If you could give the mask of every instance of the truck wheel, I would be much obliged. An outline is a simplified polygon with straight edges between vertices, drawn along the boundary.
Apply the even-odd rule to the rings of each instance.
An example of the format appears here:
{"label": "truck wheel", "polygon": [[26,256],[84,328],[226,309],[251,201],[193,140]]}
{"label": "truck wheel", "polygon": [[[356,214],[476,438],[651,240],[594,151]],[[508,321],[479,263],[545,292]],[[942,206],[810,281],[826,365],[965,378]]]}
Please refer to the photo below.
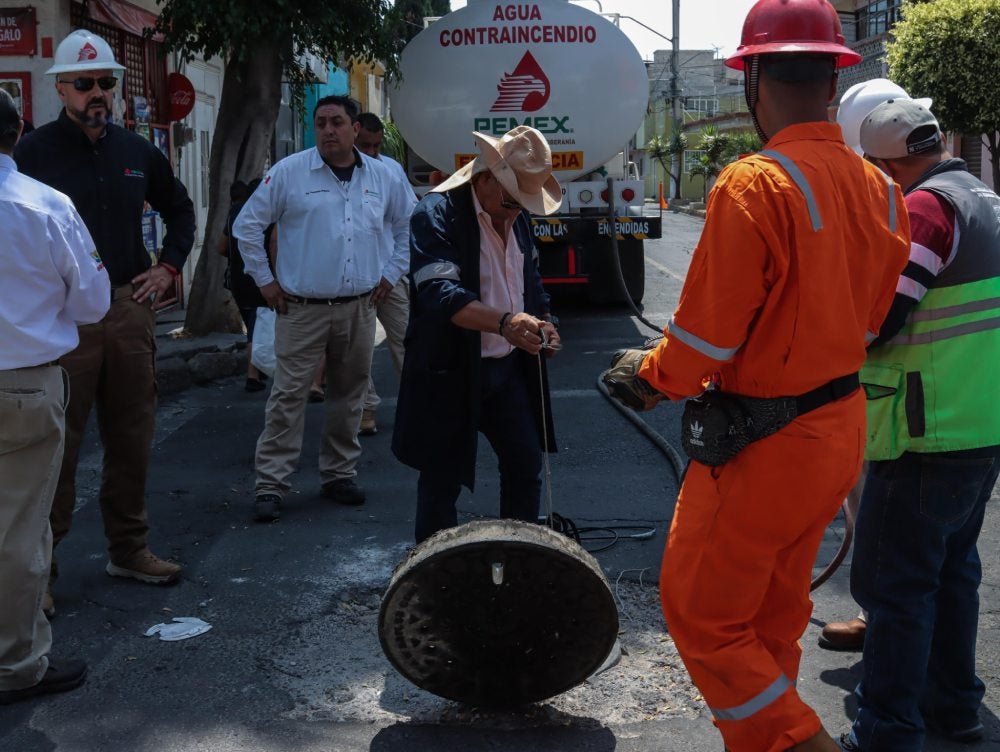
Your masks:
{"label": "truck wheel", "polygon": [[[641,302],[644,295],[645,279],[645,270],[644,249],[642,240],[627,239],[619,243],[620,257],[623,275],[629,295],[636,306]],[[621,302],[625,302],[620,296]]]}

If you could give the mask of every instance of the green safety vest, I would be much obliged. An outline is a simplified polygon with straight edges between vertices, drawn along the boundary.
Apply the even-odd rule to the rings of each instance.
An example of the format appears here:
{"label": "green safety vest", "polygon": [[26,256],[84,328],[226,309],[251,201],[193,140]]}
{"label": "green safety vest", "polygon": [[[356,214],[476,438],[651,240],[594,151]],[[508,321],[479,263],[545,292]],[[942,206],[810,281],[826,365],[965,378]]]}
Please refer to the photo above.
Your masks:
{"label": "green safety vest", "polygon": [[912,310],[903,328],[888,343],[872,347],[860,377],[868,398],[866,460],[894,460],[907,451],[926,453],[970,449],[1000,444],[1000,197],[964,170],[962,160],[946,160],[931,170],[908,190],[929,190],[946,198],[955,209],[958,222],[958,247],[920,303]]}

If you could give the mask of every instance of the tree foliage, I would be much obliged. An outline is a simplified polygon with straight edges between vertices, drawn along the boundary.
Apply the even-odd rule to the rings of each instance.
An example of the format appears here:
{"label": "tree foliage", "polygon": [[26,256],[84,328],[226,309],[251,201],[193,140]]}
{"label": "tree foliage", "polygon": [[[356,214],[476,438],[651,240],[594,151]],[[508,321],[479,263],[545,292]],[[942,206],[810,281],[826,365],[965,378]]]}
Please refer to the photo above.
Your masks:
{"label": "tree foliage", "polygon": [[450,0],[395,0],[395,17],[400,25],[399,34],[407,42],[423,30],[423,17],[430,17],[443,16],[450,11]]}
{"label": "tree foliage", "polygon": [[[683,154],[687,148],[688,142],[686,134],[684,134],[680,123],[675,120],[669,134],[656,135],[651,138],[647,145],[647,150],[650,156],[659,163],[664,173],[674,181],[675,189],[675,199],[680,196],[679,188],[680,184],[680,167]],[[676,164],[676,168],[671,167]]]}
{"label": "tree foliage", "polygon": [[703,152],[689,171],[691,177],[699,176],[704,179],[703,190],[703,200],[707,197],[707,193],[710,182],[719,174],[727,162],[731,160],[732,135],[726,132],[720,131],[713,126],[704,126],[699,135],[699,140],[696,148]]}
{"label": "tree foliage", "polygon": [[228,188],[235,179],[247,181],[260,176],[267,157],[280,104],[282,81],[304,82],[308,77],[295,61],[307,51],[325,60],[380,60],[391,73],[396,69],[397,54],[402,44],[388,0],[340,0],[333,6],[308,0],[158,0],[162,5],[156,30],[164,35],[164,48],[179,52],[183,58],[221,56],[226,66],[212,144],[209,169],[209,209],[201,253],[195,273],[184,326],[195,335],[229,328],[236,316],[221,285],[226,261],[212,251],[221,236],[228,208]]}
{"label": "tree foliage", "polygon": [[893,29],[894,40],[888,45],[888,60],[891,78],[916,97],[933,97],[933,112],[944,130],[971,135],[984,135],[991,157],[994,185],[1000,187],[1000,146],[997,135],[1000,125],[1000,85],[997,62],[1000,58],[1000,0],[933,0],[924,3],[906,2],[902,9],[903,19]]}

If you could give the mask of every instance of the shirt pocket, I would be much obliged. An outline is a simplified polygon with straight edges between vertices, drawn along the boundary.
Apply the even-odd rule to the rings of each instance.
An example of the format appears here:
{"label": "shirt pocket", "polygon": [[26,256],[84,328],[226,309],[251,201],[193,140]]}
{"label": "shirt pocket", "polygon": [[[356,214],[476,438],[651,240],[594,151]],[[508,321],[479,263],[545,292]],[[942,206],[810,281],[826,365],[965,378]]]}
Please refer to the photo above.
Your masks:
{"label": "shirt pocket", "polygon": [[380,193],[369,189],[365,189],[362,196],[360,219],[359,225],[362,230],[370,233],[379,234],[382,232],[384,221],[384,200]]}

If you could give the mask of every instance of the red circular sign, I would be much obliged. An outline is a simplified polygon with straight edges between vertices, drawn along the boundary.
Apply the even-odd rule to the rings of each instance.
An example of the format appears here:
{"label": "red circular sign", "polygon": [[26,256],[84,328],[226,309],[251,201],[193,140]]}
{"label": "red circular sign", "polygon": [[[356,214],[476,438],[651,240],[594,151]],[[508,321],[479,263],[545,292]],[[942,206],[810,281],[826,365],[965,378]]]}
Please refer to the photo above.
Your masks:
{"label": "red circular sign", "polygon": [[169,117],[171,121],[177,121],[186,117],[194,109],[195,99],[195,90],[189,79],[180,73],[172,72],[167,76],[167,84],[170,101]]}

